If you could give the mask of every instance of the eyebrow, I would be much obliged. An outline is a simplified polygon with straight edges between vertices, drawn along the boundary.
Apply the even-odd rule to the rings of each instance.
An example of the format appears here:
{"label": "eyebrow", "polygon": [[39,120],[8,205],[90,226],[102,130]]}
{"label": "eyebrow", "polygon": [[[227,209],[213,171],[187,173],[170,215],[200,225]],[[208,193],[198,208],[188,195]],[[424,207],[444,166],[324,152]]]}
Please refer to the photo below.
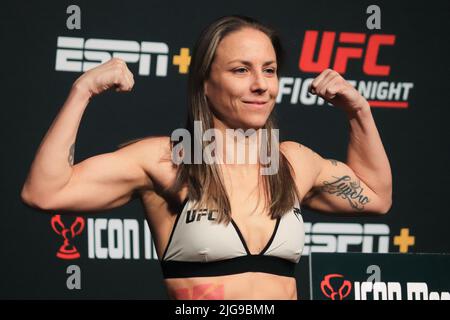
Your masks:
{"label": "eyebrow", "polygon": [[[251,66],[253,64],[249,61],[242,60],[238,59],[234,59],[236,60],[229,61],[228,64],[230,64],[234,62],[239,62],[245,65]],[[277,63],[275,62],[277,61],[272,60],[264,62],[263,66],[269,65],[273,63]]]}

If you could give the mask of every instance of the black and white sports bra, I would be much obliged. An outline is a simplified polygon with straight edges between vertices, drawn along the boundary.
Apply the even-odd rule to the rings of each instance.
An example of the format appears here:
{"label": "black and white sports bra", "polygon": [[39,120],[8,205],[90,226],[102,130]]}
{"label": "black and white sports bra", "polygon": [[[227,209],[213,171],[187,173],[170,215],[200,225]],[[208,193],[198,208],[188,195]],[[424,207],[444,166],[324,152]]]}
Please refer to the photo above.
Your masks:
{"label": "black and white sports bra", "polygon": [[241,232],[233,220],[227,225],[216,222],[217,210],[200,209],[196,210],[190,210],[195,203],[187,198],[182,205],[182,211],[178,214],[167,245],[161,260],[161,266],[164,278],[175,278],[198,277],[227,275],[248,272],[262,272],[285,276],[294,277],[295,267],[301,256],[304,244],[304,228],[300,205],[297,198],[296,204],[292,209],[277,220],[272,236],[263,250],[258,254],[251,254]]}

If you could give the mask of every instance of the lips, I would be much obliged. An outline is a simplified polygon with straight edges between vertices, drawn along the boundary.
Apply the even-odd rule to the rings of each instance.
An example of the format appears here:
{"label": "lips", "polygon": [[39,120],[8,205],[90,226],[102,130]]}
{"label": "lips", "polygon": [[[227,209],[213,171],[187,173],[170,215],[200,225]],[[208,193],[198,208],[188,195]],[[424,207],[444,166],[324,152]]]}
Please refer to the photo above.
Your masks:
{"label": "lips", "polygon": [[259,104],[261,105],[266,103],[269,101],[243,101],[244,103],[253,104]]}
{"label": "lips", "polygon": [[256,111],[259,110],[266,110],[268,101],[243,101],[245,108]]}

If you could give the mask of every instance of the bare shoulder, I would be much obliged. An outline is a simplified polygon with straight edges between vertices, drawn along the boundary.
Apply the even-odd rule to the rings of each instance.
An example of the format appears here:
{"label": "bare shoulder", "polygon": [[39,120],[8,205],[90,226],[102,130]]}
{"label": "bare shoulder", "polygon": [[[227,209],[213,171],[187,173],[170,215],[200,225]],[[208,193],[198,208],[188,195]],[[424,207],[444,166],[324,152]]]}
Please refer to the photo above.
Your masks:
{"label": "bare shoulder", "polygon": [[280,150],[285,156],[288,160],[292,166],[295,166],[303,164],[309,166],[310,170],[319,156],[320,157],[317,153],[307,146],[301,143],[294,141],[283,141],[280,145]]}
{"label": "bare shoulder", "polygon": [[149,161],[157,161],[167,153],[170,149],[170,136],[149,136],[142,138],[136,139],[123,143],[119,147],[118,152],[128,156],[132,157],[140,163],[145,163]]}
{"label": "bare shoulder", "polygon": [[300,191],[303,199],[305,195],[310,192],[320,171],[320,160],[321,158],[317,153],[307,146],[301,143],[294,141],[285,141],[280,144],[280,150],[286,158],[293,170],[294,171],[296,184]]}

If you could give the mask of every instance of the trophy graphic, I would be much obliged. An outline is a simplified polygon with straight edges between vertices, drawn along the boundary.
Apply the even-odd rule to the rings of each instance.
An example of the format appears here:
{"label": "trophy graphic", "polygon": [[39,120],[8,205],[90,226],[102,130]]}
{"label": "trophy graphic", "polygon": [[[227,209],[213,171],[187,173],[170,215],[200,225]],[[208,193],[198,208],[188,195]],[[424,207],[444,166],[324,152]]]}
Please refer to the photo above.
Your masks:
{"label": "trophy graphic", "polygon": [[64,242],[59,249],[56,255],[59,258],[68,260],[72,259],[76,259],[80,257],[80,255],[75,246],[69,243],[71,240],[78,235],[83,231],[85,224],[85,220],[81,217],[76,217],[75,221],[71,224],[70,229],[65,227],[65,226],[61,219],[61,215],[54,215],[51,220],[51,224],[52,228],[57,234],[63,236]]}
{"label": "trophy graphic", "polygon": [[[332,300],[342,300],[349,295],[351,291],[352,285],[350,281],[344,279],[344,276],[339,274],[330,274],[325,276],[321,283],[321,290],[324,295]],[[332,281],[334,280],[341,280],[339,281]]]}

